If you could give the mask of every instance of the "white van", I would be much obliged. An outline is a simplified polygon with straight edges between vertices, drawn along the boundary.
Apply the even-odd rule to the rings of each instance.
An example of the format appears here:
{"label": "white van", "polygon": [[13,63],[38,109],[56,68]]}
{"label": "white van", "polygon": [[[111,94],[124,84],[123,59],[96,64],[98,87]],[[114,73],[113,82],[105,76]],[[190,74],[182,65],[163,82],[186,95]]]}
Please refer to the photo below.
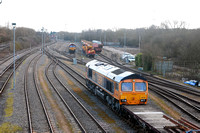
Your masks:
{"label": "white van", "polygon": [[122,54],[122,58],[121,56],[122,60],[126,60],[125,61],[127,60],[129,62],[134,62],[135,60],[135,55],[133,55],[129,53],[126,53]]}

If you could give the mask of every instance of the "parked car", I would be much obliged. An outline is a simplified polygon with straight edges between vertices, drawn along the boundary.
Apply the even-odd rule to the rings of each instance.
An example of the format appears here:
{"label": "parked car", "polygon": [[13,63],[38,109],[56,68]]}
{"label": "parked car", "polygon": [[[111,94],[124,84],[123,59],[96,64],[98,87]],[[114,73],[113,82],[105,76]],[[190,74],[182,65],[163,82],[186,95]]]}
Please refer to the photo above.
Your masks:
{"label": "parked car", "polygon": [[190,81],[186,81],[183,83],[188,84],[194,86],[199,86],[199,81],[195,80],[188,80]]}

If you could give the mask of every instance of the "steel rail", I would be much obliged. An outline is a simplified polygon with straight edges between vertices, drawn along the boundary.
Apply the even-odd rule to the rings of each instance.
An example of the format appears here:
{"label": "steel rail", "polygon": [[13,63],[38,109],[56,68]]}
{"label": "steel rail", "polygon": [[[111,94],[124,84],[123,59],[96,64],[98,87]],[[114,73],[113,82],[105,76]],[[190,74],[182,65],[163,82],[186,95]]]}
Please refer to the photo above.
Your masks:
{"label": "steel rail", "polygon": [[180,106],[175,102],[168,97],[170,96],[167,96],[157,89],[155,90],[151,88],[151,85],[149,85],[149,89],[153,91],[164,98],[168,101],[170,102],[178,108],[180,109],[188,115],[195,120],[195,121],[200,122],[200,119],[190,112],[186,110],[186,109],[181,106]]}
{"label": "steel rail", "polygon": [[154,80],[147,80],[151,83],[152,83],[160,85],[174,89],[180,91],[193,95],[198,96],[200,96],[200,92],[198,91],[192,90],[183,86],[179,85],[181,86],[176,86],[169,83],[171,82],[167,83],[166,83]]}
{"label": "steel rail", "polygon": [[[69,111],[70,113],[73,117],[79,126],[79,128],[80,128],[82,132],[86,133],[86,131],[80,122],[71,109],[64,99],[61,95],[58,90],[52,82],[53,81],[49,78],[48,71],[49,68],[51,64],[52,65],[53,62],[51,62],[47,67],[45,70],[45,74],[47,78],[47,79],[51,85],[58,95],[66,107]],[[53,71],[55,71],[55,66],[54,69]]]}
{"label": "steel rail", "polygon": [[38,58],[39,54],[36,56],[31,60],[26,68],[24,76],[24,90],[26,103],[27,111],[29,126],[29,132],[32,133],[33,132],[32,123],[30,109],[30,104],[28,96],[27,85],[27,80],[28,70],[30,66],[30,65],[33,61],[34,59],[39,58],[39,56]]}
{"label": "steel rail", "polygon": [[[62,82],[58,77],[56,74],[57,73],[53,73],[55,74],[55,76],[60,83],[71,95],[79,104],[85,111],[89,116],[92,120],[93,118],[93,120],[102,131],[102,132],[106,132],[106,131],[99,123],[90,113],[84,106],[71,92]],[[57,63],[58,63],[59,66],[65,71],[70,74],[73,78],[80,83],[85,87],[87,88],[87,86],[83,83],[78,80],[76,79],[78,78],[75,78],[73,74],[70,73],[62,66],[60,61],[58,60],[57,62],[53,56],[49,54],[47,55],[51,56],[52,59],[53,57],[53,61]],[[79,74],[79,76],[83,77],[83,76]],[[74,73],[73,69],[72,70]]]}
{"label": "steel rail", "polygon": [[[189,99],[191,98],[186,97],[171,91],[161,88],[151,83],[148,84],[156,88],[159,88],[159,90],[157,89],[155,90],[162,92],[160,93],[165,93],[165,95],[167,95],[173,98],[183,102],[184,103],[188,105],[197,111],[200,112],[200,108],[197,106],[193,104],[188,101],[187,101],[184,99],[183,98]],[[190,101],[194,101],[194,99],[190,99],[192,100]],[[195,102],[197,102],[196,100]]]}
{"label": "steel rail", "polygon": [[[97,120],[97,118],[96,120],[93,116],[84,106],[74,95],[74,94],[71,93],[71,92],[63,83],[58,77],[55,72],[55,75],[57,79],[61,84],[72,96],[79,104],[89,116],[92,120],[93,118],[93,120],[102,131],[102,132],[106,133],[106,130],[101,126]],[[76,77],[75,79],[77,81],[78,81]]]}
{"label": "steel rail", "polygon": [[147,73],[143,72],[130,68],[129,68],[125,66],[123,66],[117,62],[115,62],[106,56],[101,54],[99,54],[100,56],[106,60],[108,60],[113,64],[114,64],[120,68],[124,68],[123,69],[138,73],[139,74],[141,74],[147,78],[150,83],[154,83],[159,84],[163,86],[170,87],[177,90],[180,90],[180,89],[176,89],[181,87],[181,91],[187,92],[185,93],[189,93],[193,95],[200,96],[200,91],[192,90],[190,88],[183,85],[178,84],[168,80],[159,78]]}
{"label": "steel rail", "polygon": [[[13,74],[13,72],[12,65],[9,65],[9,66],[6,70],[5,72],[8,72],[8,77],[6,77],[6,79],[3,83],[2,87],[0,89],[0,94],[3,92],[8,82]],[[26,58],[31,54],[33,53],[28,53],[30,54],[25,55],[18,60],[17,60],[16,64],[17,64],[15,68],[16,71],[17,69]],[[0,78],[4,78],[2,77],[6,74],[4,72],[3,76],[2,74]],[[11,71],[9,74],[9,69]]]}
{"label": "steel rail", "polygon": [[33,73],[34,72],[33,76],[35,87],[37,91],[40,101],[44,111],[45,115],[46,118],[48,123],[50,132],[53,133],[54,133],[54,130],[49,117],[45,104],[43,100],[43,98],[39,89],[38,82],[36,79],[37,76],[38,78],[36,70],[36,66],[39,59],[38,57],[38,60],[37,59],[34,63]]}

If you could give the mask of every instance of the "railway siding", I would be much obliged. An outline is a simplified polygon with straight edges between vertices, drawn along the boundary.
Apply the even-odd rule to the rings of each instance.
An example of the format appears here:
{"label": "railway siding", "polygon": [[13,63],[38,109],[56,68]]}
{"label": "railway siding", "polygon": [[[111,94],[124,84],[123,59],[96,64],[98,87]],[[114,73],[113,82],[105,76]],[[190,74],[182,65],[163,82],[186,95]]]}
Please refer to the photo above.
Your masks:
{"label": "railway siding", "polygon": [[[180,127],[172,121],[171,121],[165,117],[163,117],[167,115],[157,110],[150,105],[146,105],[144,106],[123,106],[124,110],[127,110],[125,111],[130,113],[128,114],[132,116],[130,117],[134,117],[138,122],[144,126],[142,127],[148,127],[145,129],[149,130],[148,129],[155,131],[153,132],[167,132],[166,128],[165,130],[166,126],[170,131],[173,127],[175,130],[186,131]],[[172,119],[171,117],[170,119]]]}

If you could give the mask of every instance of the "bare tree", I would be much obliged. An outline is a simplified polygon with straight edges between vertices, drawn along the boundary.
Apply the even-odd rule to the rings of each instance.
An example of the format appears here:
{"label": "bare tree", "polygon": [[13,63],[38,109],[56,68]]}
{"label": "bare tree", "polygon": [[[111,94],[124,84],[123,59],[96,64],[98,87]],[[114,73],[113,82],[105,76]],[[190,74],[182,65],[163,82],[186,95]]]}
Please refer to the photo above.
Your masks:
{"label": "bare tree", "polygon": [[186,26],[186,22],[182,21],[180,21],[180,22],[175,20],[172,22],[171,22],[168,20],[164,21],[166,22],[162,22],[160,27],[164,29],[171,29],[169,28],[174,29],[179,29],[187,27]]}

